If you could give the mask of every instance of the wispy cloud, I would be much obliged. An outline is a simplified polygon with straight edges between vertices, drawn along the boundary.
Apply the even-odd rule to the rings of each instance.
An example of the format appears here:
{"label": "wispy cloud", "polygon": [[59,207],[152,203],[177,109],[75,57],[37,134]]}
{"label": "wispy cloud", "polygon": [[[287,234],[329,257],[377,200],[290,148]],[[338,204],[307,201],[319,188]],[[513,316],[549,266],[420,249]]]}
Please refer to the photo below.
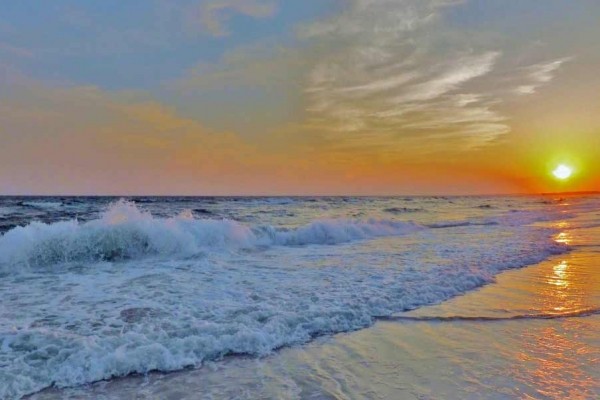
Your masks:
{"label": "wispy cloud", "polygon": [[527,95],[534,94],[538,88],[552,81],[556,73],[564,63],[571,61],[573,57],[565,57],[553,61],[535,64],[525,68],[527,83],[519,86],[515,89],[515,92],[520,95]]}
{"label": "wispy cloud", "polygon": [[[549,84],[562,65],[571,59],[563,58],[543,62],[532,52],[515,49],[489,37],[477,37],[454,30],[445,23],[446,11],[452,7],[462,7],[465,2],[448,0],[352,0],[336,15],[297,27],[301,46],[286,48],[274,41],[227,52],[216,64],[200,63],[172,86],[176,92],[198,96],[220,88],[262,88],[279,102],[289,98],[288,106],[298,108],[287,112],[296,128],[288,130],[277,125],[265,128],[295,133],[288,140],[305,140],[309,146],[319,146],[328,151],[347,150],[368,151],[378,155],[385,151],[395,152],[399,158],[426,152],[458,153],[499,142],[511,129],[511,103],[521,95],[533,92],[543,85]],[[223,11],[224,6],[234,3],[222,1],[212,10]],[[272,96],[283,88],[287,91],[285,96]],[[524,59],[537,60],[535,64],[525,65]],[[350,158],[357,151],[346,151]]]}
{"label": "wispy cloud", "polygon": [[395,104],[426,101],[434,100],[447,93],[457,89],[463,84],[473,79],[484,75],[491,71],[496,60],[500,56],[500,52],[487,52],[474,56],[469,56],[463,57],[447,65],[441,66],[441,71],[439,74],[430,76],[423,82],[408,87],[400,94],[390,101]]}
{"label": "wispy cloud", "polygon": [[256,18],[264,18],[273,16],[276,11],[276,6],[274,2],[262,0],[208,0],[200,3],[198,14],[198,22],[206,32],[216,37],[226,36],[230,34],[227,23],[232,14],[240,14]]}
{"label": "wispy cloud", "polygon": [[330,52],[319,58],[309,73],[305,90],[310,123],[344,145],[351,142],[360,147],[361,140],[351,140],[349,136],[361,137],[367,131],[370,144],[377,143],[382,146],[401,146],[407,137],[418,135],[423,145],[434,139],[437,145],[445,145],[438,137],[447,137],[459,142],[460,146],[467,148],[479,146],[509,132],[504,117],[494,110],[494,105],[500,101],[472,84],[477,78],[485,77],[493,71],[502,53],[493,49],[474,49],[461,42],[450,43],[448,48],[438,51],[431,38],[442,8],[460,3],[456,1],[425,0],[421,1],[357,0],[340,16],[304,27],[300,32],[301,37],[325,43]]}

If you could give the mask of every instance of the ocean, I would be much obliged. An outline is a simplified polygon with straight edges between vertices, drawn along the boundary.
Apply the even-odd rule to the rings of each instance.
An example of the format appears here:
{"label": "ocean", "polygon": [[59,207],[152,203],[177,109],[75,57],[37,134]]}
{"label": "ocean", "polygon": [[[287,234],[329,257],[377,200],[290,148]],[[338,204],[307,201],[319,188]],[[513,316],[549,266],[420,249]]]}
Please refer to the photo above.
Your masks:
{"label": "ocean", "polygon": [[[61,388],[85,388],[98,381],[119,382],[119,378],[140,376],[147,381],[152,374],[179,371],[212,374],[252,370],[254,361],[291,353],[309,354],[325,338],[369,328],[356,334],[401,326],[409,332],[412,326],[434,322],[433,327],[418,331],[425,336],[455,314],[425,316],[418,314],[434,304],[442,307],[495,281],[505,271],[539,264],[600,244],[594,234],[579,242],[570,239],[575,233],[600,226],[600,196],[384,197],[1,197],[0,207],[0,399],[18,398],[52,388],[56,398],[61,398]],[[529,320],[532,325],[556,316],[544,311],[517,314],[515,320]],[[582,318],[599,313],[595,307],[554,310]],[[281,398],[309,398],[296,391],[280,391]],[[506,318],[503,313],[484,316],[473,314],[474,318]]]}

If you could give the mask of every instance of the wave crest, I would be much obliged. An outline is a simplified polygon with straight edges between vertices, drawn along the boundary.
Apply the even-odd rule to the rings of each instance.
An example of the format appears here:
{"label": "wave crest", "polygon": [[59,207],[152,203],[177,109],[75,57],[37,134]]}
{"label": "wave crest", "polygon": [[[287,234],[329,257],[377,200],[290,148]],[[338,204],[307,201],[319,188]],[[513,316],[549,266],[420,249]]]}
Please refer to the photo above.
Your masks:
{"label": "wave crest", "polygon": [[355,221],[342,219],[317,220],[298,228],[286,230],[270,226],[250,227],[232,220],[196,219],[189,210],[170,218],[158,218],[136,207],[134,203],[120,200],[109,207],[98,219],[82,223],[75,220],[64,221],[48,224],[35,221],[26,226],[14,228],[0,237],[0,265],[44,265],[77,261],[111,261],[138,258],[148,256],[192,255],[204,251],[217,251],[221,249],[236,249],[275,245],[287,246],[318,245],[330,245],[385,236],[402,235],[422,228],[414,223],[380,220]]}

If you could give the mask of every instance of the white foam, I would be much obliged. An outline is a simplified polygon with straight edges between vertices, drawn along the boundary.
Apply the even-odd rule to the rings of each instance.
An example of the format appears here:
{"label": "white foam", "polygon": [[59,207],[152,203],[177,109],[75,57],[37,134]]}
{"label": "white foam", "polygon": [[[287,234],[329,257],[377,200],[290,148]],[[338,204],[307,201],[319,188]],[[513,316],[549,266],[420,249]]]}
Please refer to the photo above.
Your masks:
{"label": "white foam", "polygon": [[282,245],[335,244],[378,237],[399,235],[416,231],[421,228],[413,223],[378,220],[357,221],[340,219],[318,220],[296,229],[286,230],[265,226],[253,228],[231,220],[195,219],[190,210],[172,218],[157,218],[137,208],[135,204],[121,200],[108,208],[102,215],[100,219],[82,223],[74,220],[51,223],[34,222],[26,226],[13,228],[0,237],[0,266],[8,267],[48,265],[73,261],[116,260],[141,258],[147,256],[188,256],[203,251],[217,251],[225,249],[251,248],[257,246]]}
{"label": "white foam", "polygon": [[271,227],[263,228],[262,232],[266,232],[274,244],[282,245],[337,244],[360,240],[368,239],[387,236],[395,236],[413,232],[420,230],[422,227],[414,223],[371,219],[364,221],[342,220],[328,219],[330,220],[317,220],[299,228],[287,231],[278,230]]}
{"label": "white foam", "polygon": [[21,203],[22,205],[37,208],[47,209],[51,209],[53,210],[61,208],[62,204],[62,202],[50,201],[25,201]]}

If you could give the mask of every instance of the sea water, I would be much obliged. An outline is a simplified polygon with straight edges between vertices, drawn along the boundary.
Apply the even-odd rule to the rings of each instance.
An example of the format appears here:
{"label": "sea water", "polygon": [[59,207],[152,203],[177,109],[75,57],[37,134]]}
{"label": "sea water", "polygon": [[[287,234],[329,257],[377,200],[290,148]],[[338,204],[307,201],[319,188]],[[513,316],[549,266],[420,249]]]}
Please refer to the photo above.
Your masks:
{"label": "sea water", "polygon": [[29,198],[5,197],[0,202],[0,398],[17,398],[50,387],[72,387],[113,378],[156,371],[168,372],[224,363],[230,355],[261,357],[288,346],[304,344],[318,337],[365,328],[404,311],[437,304],[490,283],[500,271],[527,266],[571,250],[568,241],[559,239],[561,220],[579,221],[580,226],[596,223],[586,216],[597,212],[600,202],[597,197],[512,196],[508,197],[380,197],[224,198],[173,197],[117,198]]}

